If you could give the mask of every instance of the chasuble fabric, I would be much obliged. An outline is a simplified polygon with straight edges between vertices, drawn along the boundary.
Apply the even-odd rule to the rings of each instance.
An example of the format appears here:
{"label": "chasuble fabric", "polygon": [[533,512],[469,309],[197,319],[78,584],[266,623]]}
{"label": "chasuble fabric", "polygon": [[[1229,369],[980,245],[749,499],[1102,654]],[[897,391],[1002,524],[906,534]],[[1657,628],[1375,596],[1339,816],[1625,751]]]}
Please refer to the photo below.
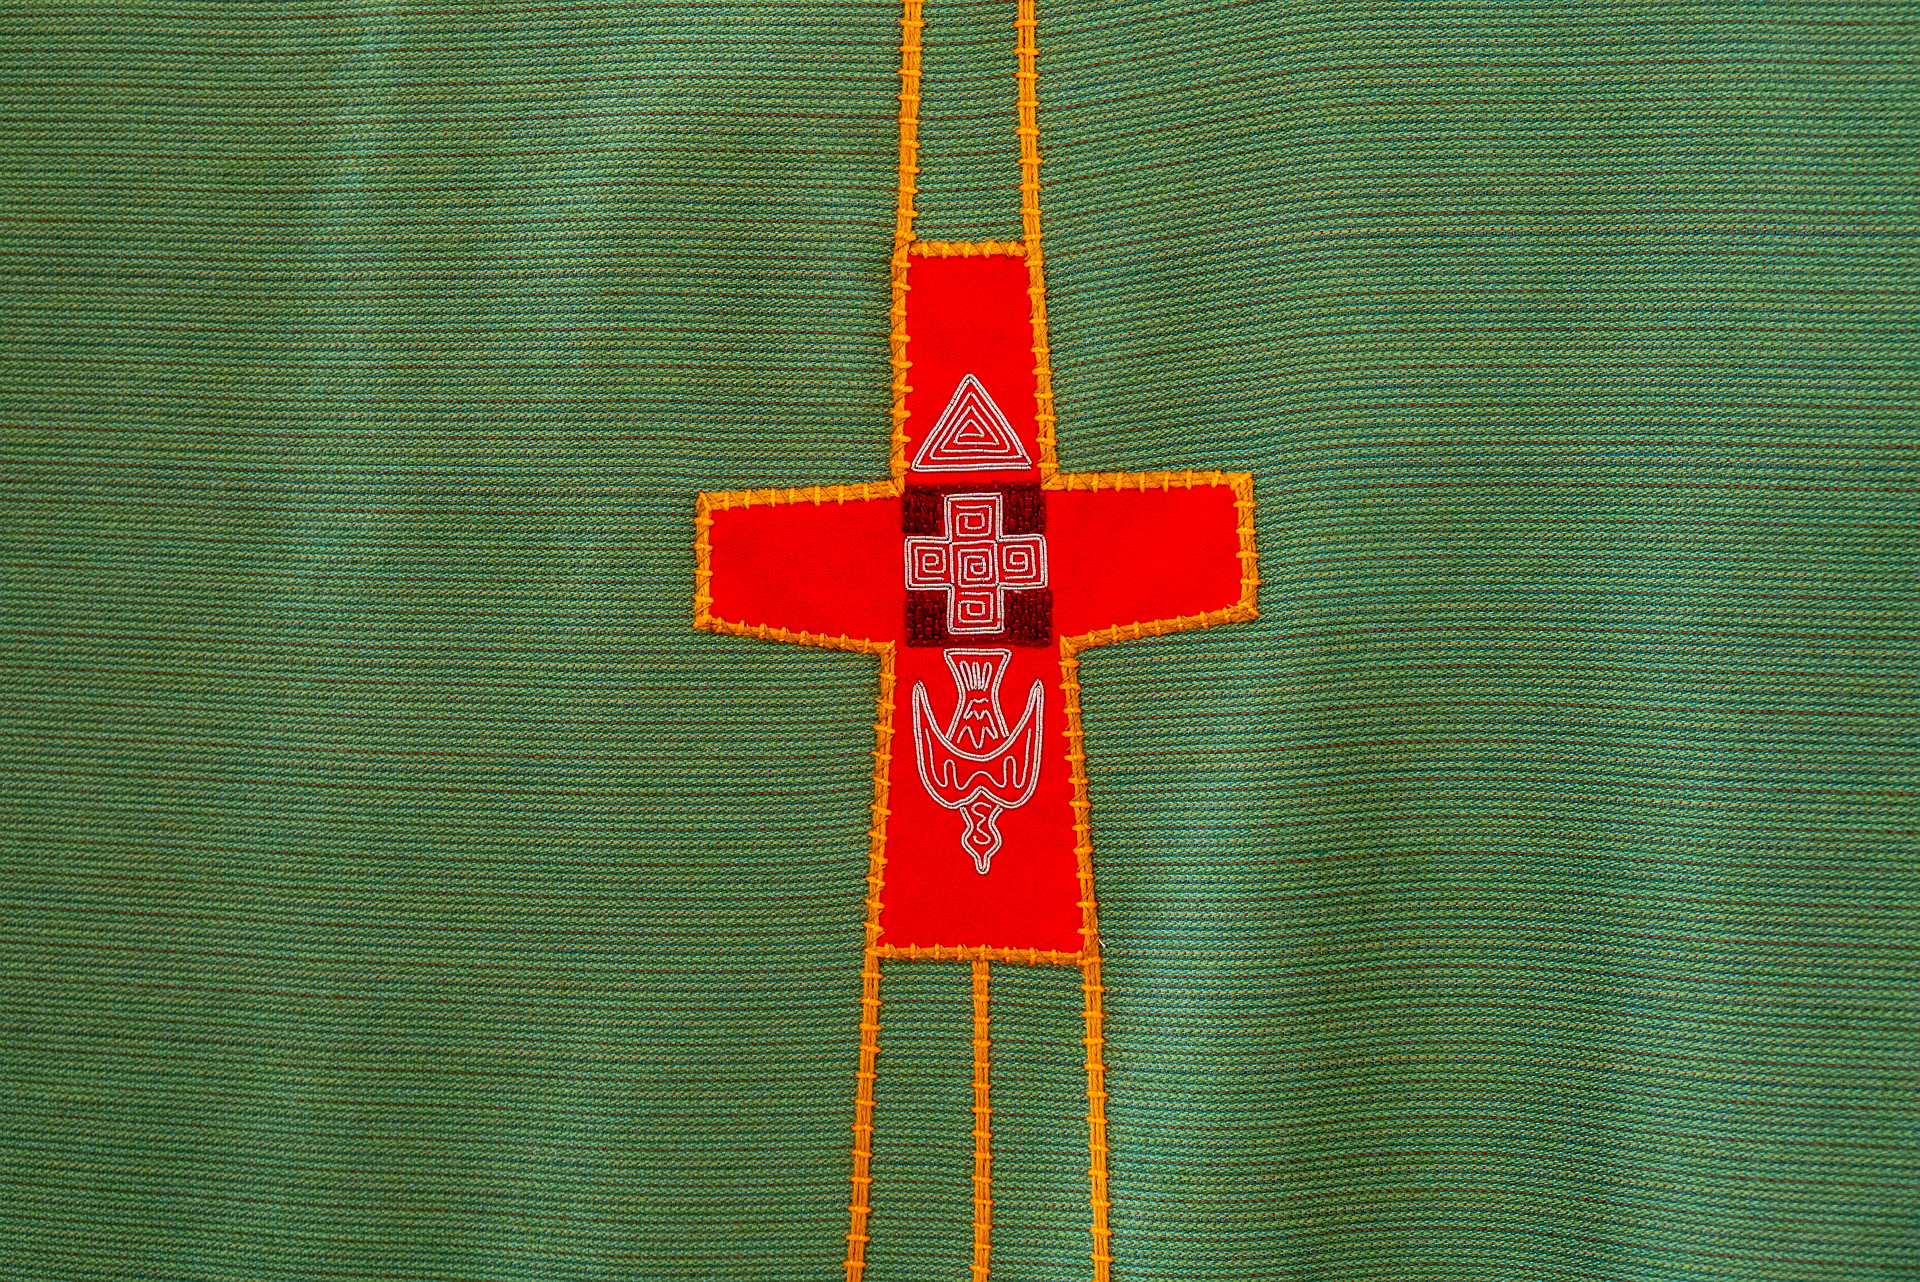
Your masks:
{"label": "chasuble fabric", "polygon": [[[0,22],[0,438],[4,438],[0,738],[0,1277],[26,1279],[837,1279],[846,1277],[878,678],[873,657],[694,629],[697,495],[885,477],[903,10],[898,4],[28,4]],[[1113,1279],[1862,1280],[1920,1276],[1920,865],[1914,807],[1916,12],[1910,3],[1038,2],[1037,127],[1059,461],[1067,470],[1251,475],[1259,618],[1086,652],[1077,670],[1100,914]],[[966,964],[888,961],[881,998],[864,1280],[980,1278],[974,984]],[[1092,1276],[1083,972],[991,964],[992,1276],[1040,1282]],[[1022,238],[1014,0],[925,0],[916,231],[936,241]]]}

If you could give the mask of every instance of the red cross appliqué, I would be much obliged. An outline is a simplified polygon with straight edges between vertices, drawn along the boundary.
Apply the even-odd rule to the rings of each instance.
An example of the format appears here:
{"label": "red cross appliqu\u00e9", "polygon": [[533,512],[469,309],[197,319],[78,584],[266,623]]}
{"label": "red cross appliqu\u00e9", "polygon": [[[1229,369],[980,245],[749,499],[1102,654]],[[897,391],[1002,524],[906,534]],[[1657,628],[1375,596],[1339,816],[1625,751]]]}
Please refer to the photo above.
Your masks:
{"label": "red cross appliqu\u00e9", "polygon": [[871,653],[881,660],[868,942],[882,955],[1085,959],[1096,945],[1087,780],[1078,708],[1078,653],[1091,646],[1254,617],[1255,568],[1250,477],[1217,472],[1067,473],[1057,470],[1036,336],[1034,273],[1019,246],[914,244],[906,254],[897,320],[893,479],[859,485],[703,493],[698,509],[696,625],[717,631]]}
{"label": "red cross appliqu\u00e9", "polygon": [[1005,627],[1005,600],[1009,590],[1044,588],[1048,584],[1044,535],[1007,535],[1003,530],[1003,497],[998,492],[948,494],[943,496],[945,535],[938,537],[909,537],[906,541],[906,588],[944,592],[946,600],[946,631],[955,636],[1001,633]]}

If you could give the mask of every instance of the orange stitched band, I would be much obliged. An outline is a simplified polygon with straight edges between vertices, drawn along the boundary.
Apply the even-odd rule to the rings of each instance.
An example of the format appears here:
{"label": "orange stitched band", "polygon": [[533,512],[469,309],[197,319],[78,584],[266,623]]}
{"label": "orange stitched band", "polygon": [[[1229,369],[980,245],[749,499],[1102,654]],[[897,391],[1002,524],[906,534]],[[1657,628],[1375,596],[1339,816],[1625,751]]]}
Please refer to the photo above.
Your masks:
{"label": "orange stitched band", "polygon": [[887,642],[880,647],[879,691],[876,703],[876,747],[874,751],[874,797],[871,808],[862,984],[861,1039],[855,1106],[852,1190],[847,1265],[849,1278],[857,1280],[863,1266],[870,1201],[874,1095],[877,1066],[880,1002],[880,959],[877,947],[889,795],[889,767],[892,733],[892,706],[895,681],[894,646]]}
{"label": "orange stitched band", "polygon": [[1043,482],[1057,470],[1054,403],[1051,376],[1039,203],[1040,192],[1037,111],[1037,42],[1034,0],[1019,0],[1016,17],[1018,133],[1021,161],[1021,212],[1029,275],[1036,387],[1036,439]]}
{"label": "orange stitched band", "polygon": [[1105,1111],[1103,1014],[1098,925],[1083,733],[1080,713],[1077,648],[1072,637],[1061,640],[1062,689],[1066,716],[1076,855],[1083,917],[1083,988],[1089,1136],[1089,1173],[1095,1282],[1108,1282],[1111,1262],[1107,1183],[1108,1156]]}
{"label": "orange stitched band", "polygon": [[[1077,664],[1071,639],[1062,639],[1061,650],[1075,817],[1076,851],[1082,894],[1083,926],[1083,980],[1088,1074],[1091,1232],[1095,1282],[1110,1282],[1111,1263],[1106,1172],[1107,1160],[1099,945],[1083,749],[1078,706]],[[1018,133],[1021,161],[1021,214],[1029,273],[1036,399],[1036,441],[1043,484],[1057,483],[1056,419],[1052,385],[1041,226],[1037,104],[1037,29],[1034,0],[1018,0],[1016,18]]]}
{"label": "orange stitched band", "polygon": [[[880,999],[879,915],[884,871],[895,672],[893,644],[883,643],[873,646],[881,661],[874,758],[874,797],[871,814],[862,983],[861,1047],[856,1089],[852,1182],[845,1268],[847,1282],[860,1282],[864,1268],[870,1210],[874,1091],[877,1069]],[[922,0],[903,0],[896,227],[890,266],[890,308],[891,428],[889,448],[890,482],[843,488],[869,492],[861,497],[892,497],[899,494],[904,480],[909,359],[906,308],[908,249],[913,238],[918,115],[921,73]]]}
{"label": "orange stitched band", "polygon": [[991,961],[1011,964],[1080,966],[1084,959],[1082,954],[1060,951],[974,946],[923,945],[899,945],[881,944],[876,951],[882,958],[913,961]]}
{"label": "orange stitched band", "polygon": [[989,963],[983,959],[972,962],[974,1097],[974,1255],[972,1265],[972,1282],[988,1282],[991,1247],[991,1123],[989,1061],[990,1050],[988,992]]}
{"label": "orange stitched band", "polygon": [[1060,648],[1075,839],[1083,917],[1083,988],[1089,1136],[1089,1165],[1093,1282],[1110,1282],[1112,1261],[1109,1209],[1102,975],[1083,731],[1079,698],[1078,651],[1094,646],[1257,617],[1258,583],[1251,474],[1240,473],[1163,471],[1143,473],[1054,473],[1045,483],[1048,488],[1067,490],[1141,489],[1228,485],[1234,490],[1241,571],[1241,597],[1233,606],[1197,615],[1133,623],[1062,638]]}
{"label": "orange stitched band", "polygon": [[[922,0],[903,0],[896,227],[894,248],[891,259],[890,354],[892,381],[890,472],[896,482],[904,478],[909,358],[906,307],[908,256],[913,241],[918,146],[917,133],[920,96],[922,40]],[[849,1277],[857,1280],[857,1270],[850,1259]]]}
{"label": "orange stitched band", "polygon": [[704,492],[698,496],[703,513],[731,508],[809,502],[819,505],[831,502],[840,503],[897,497],[903,491],[900,483],[892,480],[836,485]]}
{"label": "orange stitched band", "polygon": [[910,257],[955,257],[1000,256],[1023,257],[1027,251],[1022,242],[984,241],[951,242],[915,240],[907,248]]}

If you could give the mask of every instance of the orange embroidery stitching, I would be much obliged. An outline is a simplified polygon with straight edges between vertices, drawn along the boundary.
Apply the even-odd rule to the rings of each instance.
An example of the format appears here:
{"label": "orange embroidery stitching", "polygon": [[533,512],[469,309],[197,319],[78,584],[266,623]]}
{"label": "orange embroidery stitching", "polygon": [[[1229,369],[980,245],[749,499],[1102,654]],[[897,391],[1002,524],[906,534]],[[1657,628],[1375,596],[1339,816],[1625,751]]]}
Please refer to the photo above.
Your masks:
{"label": "orange embroidery stitching", "polygon": [[989,1061],[990,1053],[988,991],[989,962],[975,959],[972,964],[974,1083],[974,1139],[975,1143],[974,1190],[974,1256],[972,1264],[972,1282],[988,1282],[991,1247],[991,1123]]}
{"label": "orange embroidery stitching", "polygon": [[893,945],[881,944],[877,954],[884,958],[914,961],[990,961],[1010,964],[1080,966],[1085,959],[1082,953],[1029,949],[971,946],[917,945]]}
{"label": "orange embroidery stitching", "polygon": [[1037,30],[1034,0],[1019,0],[1016,17],[1018,135],[1021,155],[1021,209],[1025,255],[1029,271],[1036,386],[1036,432],[1040,456],[1039,467],[1044,481],[1057,470],[1054,404],[1051,375],[1039,201],[1040,191],[1037,110]]}
{"label": "orange embroidery stitching", "polygon": [[923,241],[915,240],[908,247],[908,255],[914,257],[956,257],[1001,256],[1024,257],[1027,251],[1022,242],[981,241],[956,242]]}
{"label": "orange embroidery stitching", "polygon": [[[908,258],[913,239],[918,145],[917,134],[921,76],[922,0],[903,0],[900,108],[895,243],[891,260],[890,351],[892,382],[890,472],[896,483],[904,479],[909,361],[906,306]],[[857,1282],[860,1266],[850,1251],[848,1266],[850,1282]]]}

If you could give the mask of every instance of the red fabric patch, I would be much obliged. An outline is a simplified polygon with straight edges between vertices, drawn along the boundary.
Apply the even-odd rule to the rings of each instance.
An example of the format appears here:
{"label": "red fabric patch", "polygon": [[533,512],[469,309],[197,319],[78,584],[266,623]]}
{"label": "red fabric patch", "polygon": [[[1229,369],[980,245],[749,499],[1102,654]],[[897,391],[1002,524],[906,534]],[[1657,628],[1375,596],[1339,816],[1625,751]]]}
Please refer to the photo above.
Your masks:
{"label": "red fabric patch", "polygon": [[[967,376],[973,375],[1016,434],[1029,460],[1040,459],[1036,430],[1036,385],[1028,267],[1023,258],[1007,256],[909,258],[907,278],[908,384],[906,457],[910,467]],[[975,479],[994,484],[1038,479],[1038,467],[998,468],[974,472],[936,471],[910,473],[910,479],[947,484]]]}
{"label": "red fabric patch", "polygon": [[1015,649],[999,693],[1009,721],[1015,720],[1035,680],[1041,681],[1045,700],[1037,790],[1027,802],[996,817],[1003,843],[983,876],[960,845],[965,820],[937,803],[923,785],[915,755],[912,691],[923,683],[936,717],[943,724],[956,702],[955,685],[939,648],[903,648],[898,652],[887,848],[881,896],[881,942],[896,945],[989,946],[1077,953],[1082,948],[1080,899],[1058,652],[1053,649]]}
{"label": "red fabric patch", "polygon": [[904,639],[902,540],[898,498],[847,502],[758,503],[715,511],[709,536],[711,613],[724,622],[878,641]]}
{"label": "red fabric patch", "polygon": [[1225,484],[1182,488],[1059,490],[1048,491],[1048,538],[1053,566],[1054,622],[1058,634],[1072,636],[1126,624],[1178,618],[1228,608],[1240,600],[1242,589],[1238,512],[1233,489]]}

